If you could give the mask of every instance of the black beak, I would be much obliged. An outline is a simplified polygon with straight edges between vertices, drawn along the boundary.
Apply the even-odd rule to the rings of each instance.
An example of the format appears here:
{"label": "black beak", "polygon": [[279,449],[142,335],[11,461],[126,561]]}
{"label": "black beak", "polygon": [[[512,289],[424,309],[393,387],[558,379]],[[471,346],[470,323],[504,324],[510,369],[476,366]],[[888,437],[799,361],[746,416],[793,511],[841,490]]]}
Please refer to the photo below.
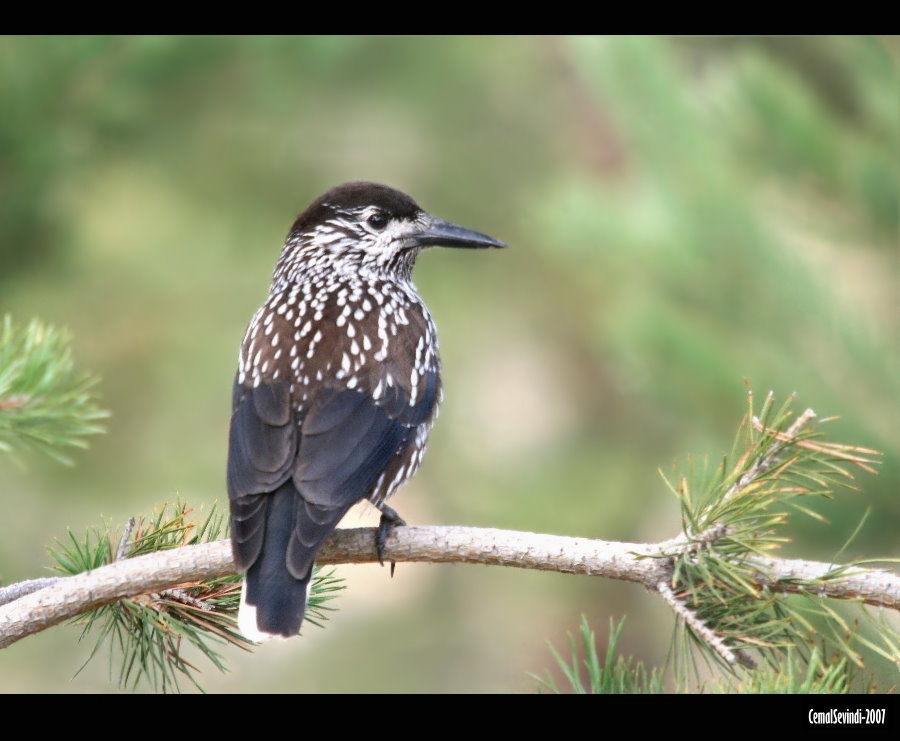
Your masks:
{"label": "black beak", "polygon": [[506,244],[489,236],[437,218],[432,217],[431,222],[428,227],[412,235],[411,238],[416,247],[438,246],[462,248],[504,248]]}

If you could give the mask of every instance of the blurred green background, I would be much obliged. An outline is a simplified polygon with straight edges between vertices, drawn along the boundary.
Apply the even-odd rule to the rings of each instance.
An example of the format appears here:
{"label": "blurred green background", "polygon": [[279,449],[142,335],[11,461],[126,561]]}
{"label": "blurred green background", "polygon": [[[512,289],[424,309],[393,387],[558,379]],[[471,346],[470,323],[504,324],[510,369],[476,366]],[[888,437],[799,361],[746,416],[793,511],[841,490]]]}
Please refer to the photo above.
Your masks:
{"label": "blurred green background", "polygon": [[[799,393],[795,408],[841,417],[828,425],[829,439],[884,450],[881,472],[820,507],[829,523],[794,517],[785,556],[827,559],[837,554],[869,507],[874,512],[843,556],[900,556],[900,354],[898,350],[898,194],[900,190],[900,43],[896,37],[661,38],[451,37],[0,37],[0,310],[24,325],[32,316],[71,330],[77,366],[98,374],[109,427],[69,469],[40,457],[0,458],[0,579],[4,584],[46,574],[53,539],[139,514],[181,497],[199,509],[225,504],[224,473],[231,386],[242,332],[264,295],[285,234],[296,214],[327,188],[350,179],[378,180],[408,192],[429,212],[506,240],[511,249],[491,254],[433,250],[420,258],[415,279],[440,328],[446,399],[421,472],[391,502],[410,523],[480,526],[629,541],[657,541],[678,533],[678,507],[657,473],[692,454],[721,459],[745,410],[745,377],[758,395]],[[340,567],[348,586],[326,631],[309,626],[300,640],[263,646],[251,655],[227,648],[225,676],[198,658],[204,688],[224,692],[531,692],[552,662],[546,642],[561,649],[585,613],[604,644],[609,617],[629,616],[622,649],[658,665],[668,649],[674,619],[662,602],[635,586],[571,576],[472,566],[399,564],[395,578],[374,565]],[[0,692],[115,692],[103,657],[72,679],[92,647],[70,626],[51,629],[0,652]],[[364,504],[344,524],[373,525],[378,512]]]}

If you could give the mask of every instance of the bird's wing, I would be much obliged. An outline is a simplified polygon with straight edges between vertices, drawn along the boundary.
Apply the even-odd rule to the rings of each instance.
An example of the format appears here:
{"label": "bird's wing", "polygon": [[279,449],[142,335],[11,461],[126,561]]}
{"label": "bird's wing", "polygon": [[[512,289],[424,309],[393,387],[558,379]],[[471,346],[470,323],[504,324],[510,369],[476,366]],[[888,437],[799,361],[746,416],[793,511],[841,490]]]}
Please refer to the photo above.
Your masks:
{"label": "bird's wing", "polygon": [[413,443],[417,427],[429,419],[437,400],[438,380],[436,372],[429,372],[423,380],[423,390],[411,405],[409,393],[394,385],[376,401],[368,394],[357,389],[335,388],[320,393],[303,420],[293,479],[301,498],[294,537],[288,550],[288,569],[296,575],[307,573],[320,544],[347,510],[370,494],[395,457]]}
{"label": "bird's wing", "polygon": [[258,495],[274,491],[290,477],[291,469],[296,459],[298,433],[290,398],[290,384],[286,381],[263,383],[250,389],[236,381],[233,390],[233,410],[230,428],[227,473],[227,487],[231,504],[231,517],[233,552],[239,570],[246,570],[258,557],[263,541],[266,516],[267,498]]}
{"label": "bird's wing", "polygon": [[288,569],[299,579],[308,574],[319,545],[350,507],[368,496],[395,456],[413,442],[417,427],[429,419],[438,396],[438,374],[434,370],[423,375],[414,403],[410,404],[410,394],[398,385],[389,385],[377,401],[363,391],[335,387],[319,393],[299,424],[290,399],[290,384],[286,381],[261,383],[252,389],[235,382],[229,445],[227,479],[231,508],[233,554],[239,570],[247,570],[257,560],[264,541],[268,497],[260,496],[274,491],[292,476],[298,494],[294,531],[288,550]]}

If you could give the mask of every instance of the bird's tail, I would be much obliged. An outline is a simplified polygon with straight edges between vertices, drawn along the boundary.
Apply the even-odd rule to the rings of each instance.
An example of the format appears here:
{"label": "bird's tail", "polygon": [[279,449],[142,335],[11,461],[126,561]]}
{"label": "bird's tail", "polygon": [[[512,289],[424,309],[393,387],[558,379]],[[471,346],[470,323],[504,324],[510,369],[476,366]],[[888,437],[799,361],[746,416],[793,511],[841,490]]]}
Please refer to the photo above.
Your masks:
{"label": "bird's tail", "polygon": [[311,505],[303,500],[292,481],[288,481],[267,497],[263,542],[258,556],[246,572],[238,618],[239,628],[244,636],[257,642],[276,636],[287,638],[297,636],[303,621],[308,599],[315,557],[321,545],[346,512],[347,507],[339,510]]}

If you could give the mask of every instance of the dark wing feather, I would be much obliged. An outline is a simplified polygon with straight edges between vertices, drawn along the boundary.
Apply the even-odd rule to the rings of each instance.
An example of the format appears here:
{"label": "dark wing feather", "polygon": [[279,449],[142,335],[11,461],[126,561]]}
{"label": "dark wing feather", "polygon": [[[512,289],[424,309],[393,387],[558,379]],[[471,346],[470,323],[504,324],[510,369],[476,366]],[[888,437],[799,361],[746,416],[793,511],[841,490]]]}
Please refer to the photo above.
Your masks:
{"label": "dark wing feather", "polygon": [[390,459],[397,451],[408,428],[390,416],[363,393],[351,389],[327,392],[321,395],[304,420],[297,462],[293,472],[295,483],[307,501],[326,506],[339,506],[346,502],[354,503],[366,497]]}
{"label": "dark wing feather", "polygon": [[424,373],[415,404],[409,404],[409,394],[400,386],[391,384],[376,402],[367,394],[354,389],[333,389],[321,392],[298,425],[295,421],[288,382],[263,383],[251,389],[235,384],[228,459],[228,488],[231,504],[233,553],[238,569],[247,570],[259,557],[266,534],[266,520],[272,499],[264,495],[277,490],[291,477],[298,494],[292,515],[293,531],[287,546],[287,568],[296,579],[308,579],[318,549],[350,507],[368,496],[393,459],[412,443],[417,426],[429,420],[438,397],[437,372]]}
{"label": "dark wing feather", "polygon": [[264,539],[267,501],[261,494],[274,491],[290,477],[290,470],[296,456],[297,432],[291,412],[290,389],[288,382],[263,383],[253,388],[247,388],[235,382],[233,397],[233,412],[230,426],[227,477],[227,485],[231,506],[233,555],[239,569],[246,570],[258,557]]}
{"label": "dark wing feather", "polygon": [[437,397],[437,373],[426,374],[423,392],[415,404],[409,405],[409,396],[399,387],[390,387],[390,392],[376,402],[368,395],[355,389],[331,390],[320,394],[303,421],[296,465],[293,470],[294,482],[303,500],[295,534],[288,552],[288,567],[296,576],[307,573],[322,542],[349,508],[369,495],[392,460],[412,443],[417,426],[430,419]]}

